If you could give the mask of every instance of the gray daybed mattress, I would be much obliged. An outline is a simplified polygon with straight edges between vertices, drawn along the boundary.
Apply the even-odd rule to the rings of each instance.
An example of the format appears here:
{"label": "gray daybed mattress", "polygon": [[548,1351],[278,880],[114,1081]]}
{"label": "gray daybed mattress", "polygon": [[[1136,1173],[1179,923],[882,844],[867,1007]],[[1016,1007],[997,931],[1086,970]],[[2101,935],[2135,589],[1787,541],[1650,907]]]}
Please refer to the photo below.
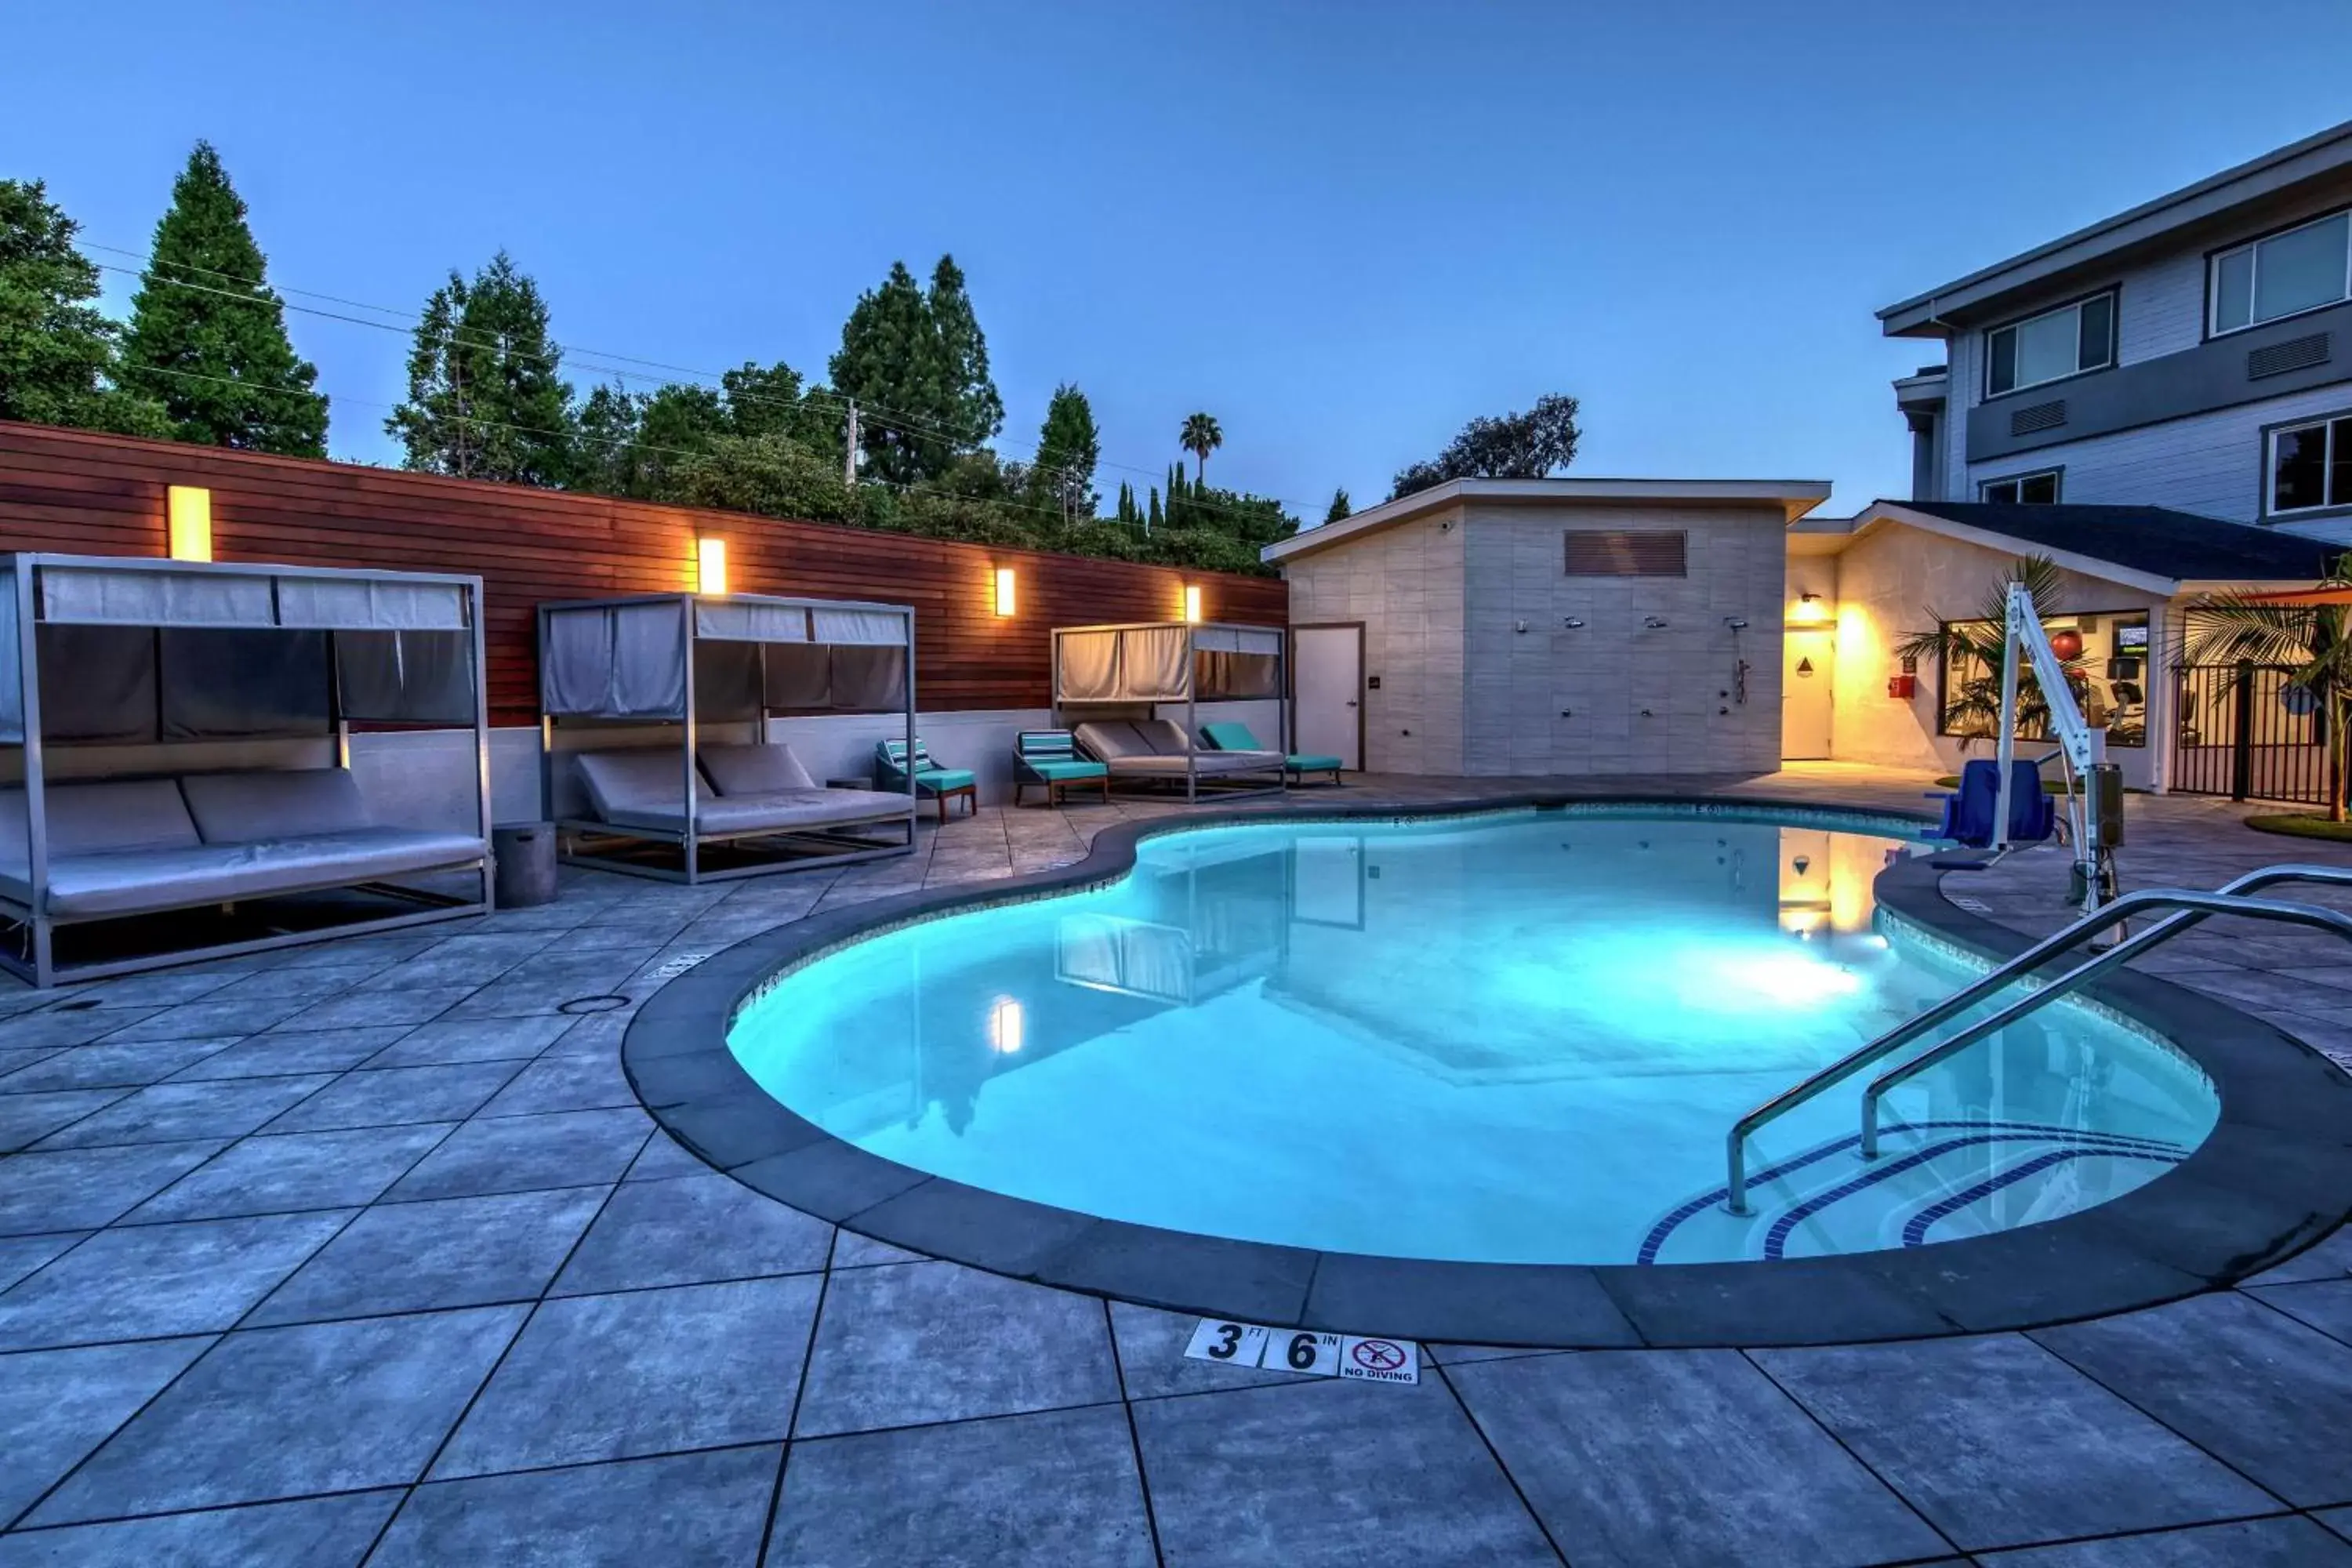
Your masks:
{"label": "gray daybed mattress", "polygon": [[1286,760],[1283,753],[1268,751],[1215,751],[1191,747],[1181,727],[1169,720],[1092,721],[1076,724],[1074,733],[1079,743],[1116,776],[1152,778],[1184,778],[1189,771],[1198,777],[1282,772]]}
{"label": "gray daybed mattress", "polygon": [[[770,745],[709,745],[701,749],[696,776],[695,823],[698,837],[752,837],[901,820],[912,816],[913,803],[901,794],[818,787],[786,746]],[[684,831],[681,758],[665,748],[638,751],[581,752],[574,757],[579,774],[597,819],[608,824],[672,833]]]}
{"label": "gray daybed mattress", "polygon": [[[52,784],[45,792],[47,830],[47,914],[68,920],[119,916],[341,887],[406,875],[468,868],[484,859],[484,841],[473,835],[380,826],[372,822],[351,773],[337,768]],[[0,887],[21,904],[30,902],[26,799],[22,787],[0,788]]]}

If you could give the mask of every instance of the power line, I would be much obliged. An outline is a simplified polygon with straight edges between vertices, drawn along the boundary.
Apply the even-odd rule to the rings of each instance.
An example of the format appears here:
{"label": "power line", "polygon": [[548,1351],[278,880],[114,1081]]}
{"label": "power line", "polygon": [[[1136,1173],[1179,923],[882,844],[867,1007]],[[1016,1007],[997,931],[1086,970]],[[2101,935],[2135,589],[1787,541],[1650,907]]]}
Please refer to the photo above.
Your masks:
{"label": "power line", "polygon": [[[257,294],[253,290],[300,295],[418,323],[419,313],[289,287],[281,288],[226,271],[184,264],[165,264],[172,269],[201,273],[241,286],[228,289],[157,272],[151,253],[85,240],[89,248],[147,260],[145,269],[94,261],[102,269],[245,302],[271,303],[302,314],[387,331],[413,334],[413,325],[362,319]],[[725,373],[715,373],[572,345],[551,342],[546,353],[521,353],[494,340],[470,339],[454,325],[445,336],[449,342],[499,352],[537,363],[552,373],[570,353],[575,367],[625,381],[630,373],[595,361],[611,361],[690,376],[717,384],[730,398],[782,408],[799,407],[803,403],[725,387]],[[927,436],[957,446],[977,446],[993,437],[941,429],[898,412],[857,400],[860,420],[912,436]],[[846,395],[811,386],[802,394],[803,402],[822,400],[845,412],[851,400]],[[1244,519],[1250,512],[1226,503],[1190,500],[1186,503],[1220,515]],[[1153,477],[1167,472],[1098,458],[1097,466]],[[1033,463],[1032,470],[1076,477],[1076,466]],[[1287,504],[1280,498],[1265,498],[1280,509]],[[1033,458],[1043,451],[1040,444],[1032,454]]]}

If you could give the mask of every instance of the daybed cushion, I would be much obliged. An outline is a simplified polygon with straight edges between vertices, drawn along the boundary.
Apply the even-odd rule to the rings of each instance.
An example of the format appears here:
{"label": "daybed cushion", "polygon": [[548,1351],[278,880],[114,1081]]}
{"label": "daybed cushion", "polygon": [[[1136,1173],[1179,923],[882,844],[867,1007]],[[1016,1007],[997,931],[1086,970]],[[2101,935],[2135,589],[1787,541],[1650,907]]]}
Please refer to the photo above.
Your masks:
{"label": "daybed cushion", "polygon": [[331,768],[186,775],[180,784],[198,833],[207,844],[246,843],[342,832],[371,826],[371,820],[353,777],[348,770]]}
{"label": "daybed cushion", "polygon": [[[50,858],[93,853],[194,847],[201,842],[176,781],[164,779],[50,784],[45,790],[47,844]],[[21,871],[29,857],[26,794],[21,785],[0,789],[0,862],[12,863]]]}
{"label": "daybed cushion", "polygon": [[1131,721],[1089,721],[1077,724],[1073,732],[1077,742],[1089,752],[1106,763],[1131,757],[1147,757],[1156,754],[1153,747],[1139,733]]}
{"label": "daybed cushion", "polygon": [[1089,721],[1076,728],[1078,740],[1105,763],[1114,775],[1170,778],[1186,775],[1188,754],[1195,760],[1192,773],[1209,776],[1276,770],[1284,764],[1280,752],[1192,751],[1185,744],[1182,728],[1166,720]]}
{"label": "daybed cushion", "polygon": [[788,745],[773,742],[762,744],[730,743],[705,745],[698,751],[703,772],[720,795],[729,796],[815,789],[819,786]]}
{"label": "daybed cushion", "polygon": [[[697,836],[706,837],[753,836],[795,829],[904,819],[914,808],[906,795],[890,792],[822,788],[698,799],[696,810]],[[683,812],[672,809],[628,809],[624,816],[604,817],[619,825],[672,832],[684,830]]]}
{"label": "daybed cushion", "polygon": [[[657,750],[581,752],[574,757],[576,767],[595,815],[604,821],[628,826],[677,826],[682,820],[683,797],[681,753],[665,748]],[[698,811],[717,798],[698,771],[695,779]]]}
{"label": "daybed cushion", "polygon": [[137,913],[342,886],[477,863],[484,854],[483,841],[475,836],[385,827],[362,827],[341,832],[293,836],[260,842],[190,845],[186,847],[80,855],[52,861],[49,869],[49,913],[73,919]]}

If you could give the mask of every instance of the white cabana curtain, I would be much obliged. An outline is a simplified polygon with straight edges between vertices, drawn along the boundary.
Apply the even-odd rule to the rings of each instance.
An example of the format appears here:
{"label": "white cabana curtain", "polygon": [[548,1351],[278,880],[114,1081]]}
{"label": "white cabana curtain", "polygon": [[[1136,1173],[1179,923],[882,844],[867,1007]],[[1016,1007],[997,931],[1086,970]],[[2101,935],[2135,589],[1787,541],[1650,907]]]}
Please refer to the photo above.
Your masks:
{"label": "white cabana curtain", "polygon": [[459,584],[349,578],[282,576],[277,579],[278,623],[283,626],[340,630],[465,630],[465,591]]}
{"label": "white cabana curtain", "polygon": [[812,613],[815,642],[833,645],[873,645],[904,647],[908,640],[908,617],[897,612],[856,609],[815,608]]}
{"label": "white cabana curtain", "polygon": [[1176,700],[1185,698],[1191,690],[1191,662],[1188,657],[1189,628],[1182,626],[1134,627],[1120,632],[1118,700],[1129,701]]}
{"label": "white cabana curtain", "polygon": [[1119,635],[1113,631],[1075,631],[1059,634],[1060,700],[1073,701],[1108,701],[1119,700]]}
{"label": "white cabana curtain", "polygon": [[683,717],[688,641],[680,601],[551,609],[541,678],[543,709],[550,715],[618,718]]}
{"label": "white cabana curtain", "polygon": [[269,627],[277,624],[268,576],[163,571],[115,571],[50,566],[39,570],[43,618],[53,623],[151,626]]}
{"label": "white cabana curtain", "polygon": [[1220,626],[1198,627],[1193,634],[1193,646],[1197,651],[1276,655],[1281,651],[1281,633],[1274,631]]}
{"label": "white cabana curtain", "polygon": [[809,612],[804,606],[758,603],[749,600],[698,601],[695,607],[697,636],[708,639],[768,643],[803,643],[810,640]]}

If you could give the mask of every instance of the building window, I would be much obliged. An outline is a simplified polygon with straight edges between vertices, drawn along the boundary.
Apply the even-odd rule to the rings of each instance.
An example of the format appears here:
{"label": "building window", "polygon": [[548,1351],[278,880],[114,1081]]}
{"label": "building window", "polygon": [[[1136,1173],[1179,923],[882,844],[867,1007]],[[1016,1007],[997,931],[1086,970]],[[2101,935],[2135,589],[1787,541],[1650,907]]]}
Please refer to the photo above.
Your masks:
{"label": "building window", "polygon": [[2211,333],[2217,335],[2339,302],[2352,296],[2352,211],[2338,213],[2213,256],[2210,265]]}
{"label": "building window", "polygon": [[[2146,699],[2148,682],[2149,622],[2145,611],[2054,615],[2043,625],[2066,670],[2074,700],[2092,728],[2105,728],[2110,747],[2143,747],[2146,743]],[[1938,733],[1952,737],[1989,740],[1994,736],[2000,708],[1999,657],[2003,630],[1997,621],[1945,622]],[[2049,740],[2048,712],[2029,673],[2021,671],[2016,739],[2037,742]]]}
{"label": "building window", "polygon": [[2269,511],[2273,516],[2331,508],[2352,507],[2352,414],[2273,430],[2269,437]]}
{"label": "building window", "polygon": [[1993,396],[2106,367],[2114,363],[2116,295],[2112,290],[1990,331],[1987,395]]}
{"label": "building window", "polygon": [[1984,481],[1979,486],[1980,500],[1985,502],[2005,504],[2055,504],[2060,499],[2060,469],[2051,469]]}

